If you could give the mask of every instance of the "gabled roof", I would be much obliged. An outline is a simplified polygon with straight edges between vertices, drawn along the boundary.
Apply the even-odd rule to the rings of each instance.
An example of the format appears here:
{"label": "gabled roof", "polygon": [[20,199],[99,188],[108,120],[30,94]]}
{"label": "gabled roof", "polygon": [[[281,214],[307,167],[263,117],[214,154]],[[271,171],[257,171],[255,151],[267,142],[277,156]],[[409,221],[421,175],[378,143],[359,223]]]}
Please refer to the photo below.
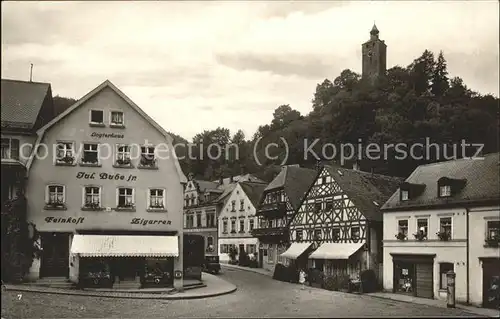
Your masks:
{"label": "gabled roof", "polygon": [[313,183],[317,175],[317,171],[312,169],[302,168],[297,165],[286,165],[288,166],[283,166],[281,171],[265,189],[266,193],[283,188],[293,208],[297,210],[300,206],[307,192]]}
{"label": "gabled roof", "polygon": [[221,202],[226,199],[228,195],[233,191],[237,184],[238,183],[232,183],[225,186],[219,186],[219,189],[223,190],[223,193],[214,201],[218,202]]}
{"label": "gabled roof", "polygon": [[[122,98],[133,109],[137,112],[147,121],[162,134],[169,143],[172,144],[173,139],[167,132],[137,105],[112,83],[108,79],[88,93],[67,109],[49,122],[37,131],[38,136],[36,148],[41,141],[45,132],[86,102],[91,98],[106,88],[109,88]],[[182,170],[177,159],[175,157],[174,163],[181,183],[186,183],[187,179]],[[27,164],[28,171],[34,158],[33,153]]]}
{"label": "gabled roof", "polygon": [[[248,182],[263,183],[267,184],[266,182],[262,180],[251,174],[246,174],[242,175],[237,175],[232,177],[232,182],[234,183],[248,181]],[[230,177],[222,179],[224,180],[222,184],[223,186],[231,184],[231,177]],[[214,181],[212,181],[219,184],[221,182],[218,180]]]}
{"label": "gabled roof", "polygon": [[[500,190],[499,163],[500,153],[494,153],[485,155],[483,159],[461,159],[418,166],[411,175],[405,181],[409,183],[426,185],[420,195],[407,201],[401,202],[399,196],[399,191],[394,192],[390,198],[382,207],[383,210],[392,210],[403,209],[413,207],[436,207],[445,205],[460,204],[465,204],[473,202],[483,202],[496,201],[500,204]],[[450,179],[465,180],[465,184],[458,193],[450,197],[444,198],[438,198],[438,181],[444,177]]]}
{"label": "gabled roof", "polygon": [[328,165],[323,166],[330,174],[334,180],[345,193],[358,209],[368,220],[381,221],[383,217],[381,208],[385,201],[390,197],[403,181],[403,179],[398,177],[394,177],[366,172]]}
{"label": "gabled roof", "polygon": [[32,129],[36,122],[44,101],[48,94],[51,94],[51,87],[49,83],[44,83],[23,81],[7,79],[1,79],[1,119],[2,127],[7,126],[17,127],[21,126],[27,129]]}
{"label": "gabled roof", "polygon": [[267,185],[262,183],[246,182],[240,182],[239,184],[251,202],[254,207],[257,208],[260,202],[263,193]]}

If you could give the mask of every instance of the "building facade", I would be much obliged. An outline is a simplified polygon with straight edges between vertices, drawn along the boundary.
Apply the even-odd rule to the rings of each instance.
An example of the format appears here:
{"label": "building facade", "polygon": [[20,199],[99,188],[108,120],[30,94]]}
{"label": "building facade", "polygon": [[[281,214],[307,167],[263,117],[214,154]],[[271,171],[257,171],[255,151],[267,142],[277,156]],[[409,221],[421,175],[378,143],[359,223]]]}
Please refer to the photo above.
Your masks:
{"label": "building facade", "polygon": [[499,307],[500,253],[499,247],[500,198],[498,170],[499,166],[499,153],[484,156],[483,160],[473,159],[462,159],[419,166],[383,206],[384,214],[384,289],[394,292],[435,299],[447,299],[447,273],[452,270],[456,275],[455,284],[457,302],[467,303],[492,308]]}
{"label": "building facade", "polygon": [[[358,280],[362,270],[371,269],[378,275],[382,258],[382,215],[380,208],[398,187],[402,179],[328,165],[324,165],[320,170],[314,183],[308,192],[298,211],[290,224],[289,240],[292,244],[289,250],[284,254],[287,258],[298,259],[298,265],[302,268],[306,267],[305,261],[308,261],[307,268],[314,268],[323,272],[324,276],[348,276],[353,280]],[[306,251],[310,245],[313,251],[308,257]]]}
{"label": "building facade", "polygon": [[40,244],[43,250],[41,258],[34,261],[29,274],[32,279],[47,277],[65,277],[78,284],[82,277],[100,267],[109,269],[109,276],[115,285],[127,283],[139,286],[151,274],[152,268],[160,268],[168,283],[182,289],[183,253],[182,200],[186,179],[173,152],[172,138],[132,101],[109,81],[105,81],[39,130],[36,148],[28,162],[29,175],[27,188],[28,220],[34,223],[41,235]]}
{"label": "building facade", "polygon": [[259,267],[273,271],[277,263],[285,263],[286,259],[280,255],[285,252],[289,245],[289,234],[288,236],[289,225],[293,217],[300,206],[305,194],[312,184],[317,174],[315,170],[300,167],[299,165],[288,165],[283,167],[279,173],[269,184],[264,191],[257,210],[258,223],[256,228],[252,230],[252,235],[259,239],[259,244],[258,259]]}
{"label": "building facade", "polygon": [[229,252],[231,248],[235,249],[237,253],[236,258],[238,258],[240,252],[243,251],[250,255],[256,255],[258,246],[258,240],[251,235],[251,232],[255,227],[257,223],[256,211],[262,194],[267,184],[263,183],[247,182],[239,182],[233,189],[219,215],[219,259],[224,262],[229,262],[230,258]]}

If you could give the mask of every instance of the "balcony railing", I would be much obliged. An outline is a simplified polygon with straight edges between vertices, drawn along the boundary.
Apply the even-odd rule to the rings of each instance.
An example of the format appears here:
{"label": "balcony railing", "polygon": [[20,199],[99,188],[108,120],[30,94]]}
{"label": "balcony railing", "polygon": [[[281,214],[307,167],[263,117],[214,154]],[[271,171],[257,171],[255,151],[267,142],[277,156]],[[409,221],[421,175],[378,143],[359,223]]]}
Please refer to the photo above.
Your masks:
{"label": "balcony railing", "polygon": [[264,204],[260,206],[258,210],[256,215],[271,218],[277,218],[282,217],[286,215],[287,209],[286,203],[273,203],[271,204]]}
{"label": "balcony railing", "polygon": [[256,228],[251,231],[252,236],[255,237],[259,237],[280,236],[287,236],[287,231],[285,227],[272,227],[268,228]]}

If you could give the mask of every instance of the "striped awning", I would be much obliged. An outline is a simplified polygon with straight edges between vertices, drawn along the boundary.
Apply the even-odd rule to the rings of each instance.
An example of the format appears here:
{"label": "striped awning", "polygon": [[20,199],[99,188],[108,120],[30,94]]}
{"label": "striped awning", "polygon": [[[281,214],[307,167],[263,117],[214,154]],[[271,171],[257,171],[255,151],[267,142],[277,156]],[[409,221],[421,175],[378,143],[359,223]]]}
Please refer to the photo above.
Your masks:
{"label": "striped awning", "polygon": [[292,243],[290,247],[283,253],[279,256],[291,259],[295,259],[297,258],[307,250],[312,244],[313,243],[307,242],[303,242],[299,243]]}
{"label": "striped awning", "polygon": [[116,236],[100,235],[74,235],[71,247],[71,253],[84,257],[179,257],[178,236],[130,236],[120,235]]}
{"label": "striped awning", "polygon": [[309,256],[310,259],[327,259],[332,260],[347,259],[359,250],[365,243],[323,243],[320,247]]}

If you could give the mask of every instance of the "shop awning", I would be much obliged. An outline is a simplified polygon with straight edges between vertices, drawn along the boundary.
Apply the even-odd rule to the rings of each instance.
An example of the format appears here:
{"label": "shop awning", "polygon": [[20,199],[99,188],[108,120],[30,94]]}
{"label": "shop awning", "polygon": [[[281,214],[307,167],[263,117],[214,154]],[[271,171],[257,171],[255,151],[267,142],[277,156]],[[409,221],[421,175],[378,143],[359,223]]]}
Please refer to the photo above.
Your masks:
{"label": "shop awning", "polygon": [[131,236],[115,235],[111,236],[105,235],[74,235],[71,247],[71,253],[79,255],[83,257],[179,257],[178,236]]}
{"label": "shop awning", "polygon": [[300,243],[292,243],[290,247],[283,253],[280,255],[283,257],[291,259],[296,259],[310,247],[312,243],[308,242],[302,242]]}
{"label": "shop awning", "polygon": [[340,259],[347,259],[360,249],[365,243],[324,243],[315,251],[308,257],[311,259],[327,259],[331,260]]}

